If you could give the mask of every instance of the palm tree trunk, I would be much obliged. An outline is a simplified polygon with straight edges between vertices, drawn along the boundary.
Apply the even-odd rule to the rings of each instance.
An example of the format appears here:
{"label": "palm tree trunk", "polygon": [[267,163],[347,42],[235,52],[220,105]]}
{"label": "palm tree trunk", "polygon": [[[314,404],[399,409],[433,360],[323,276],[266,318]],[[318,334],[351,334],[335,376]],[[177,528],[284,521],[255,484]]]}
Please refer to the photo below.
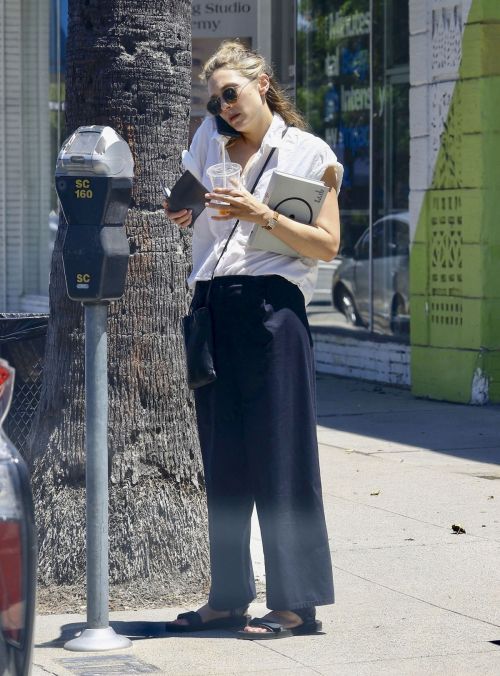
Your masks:
{"label": "palm tree trunk", "polygon": [[[110,305],[108,326],[109,368],[110,582],[120,586],[109,595],[122,595],[124,588],[162,603],[206,586],[208,571],[204,487],[195,422],[193,400],[185,384],[181,318],[186,312],[189,296],[185,281],[190,265],[190,236],[167,221],[160,206],[159,175],[172,184],[178,175],[181,150],[186,147],[190,107],[191,53],[190,25],[191,3],[185,0],[70,0],[67,63],[67,127],[70,132],[84,124],[110,125],[128,141],[136,163],[133,199],[126,225],[131,254],[125,298]],[[50,285],[50,314],[41,400],[31,437],[31,458],[38,519],[40,552],[39,583],[50,590],[54,584],[71,586],[66,598],[81,596],[85,577],[85,487],[83,313],[80,304],[67,300],[61,256],[65,225],[61,223],[54,251]]]}

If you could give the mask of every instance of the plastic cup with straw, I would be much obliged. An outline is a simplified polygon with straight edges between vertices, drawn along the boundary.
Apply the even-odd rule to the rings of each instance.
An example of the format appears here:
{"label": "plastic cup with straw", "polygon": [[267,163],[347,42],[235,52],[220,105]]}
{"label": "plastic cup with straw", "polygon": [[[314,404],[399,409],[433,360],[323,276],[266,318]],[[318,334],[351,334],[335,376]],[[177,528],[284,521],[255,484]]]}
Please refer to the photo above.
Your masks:
{"label": "plastic cup with straw", "polygon": [[[223,155],[223,162],[212,165],[207,169],[207,174],[211,181],[213,188],[238,188],[240,184],[241,173],[242,169],[241,165],[231,162],[226,162],[225,153]],[[216,204],[219,215],[224,216],[229,216],[228,210],[223,208],[229,204],[223,201],[213,201],[212,204]]]}

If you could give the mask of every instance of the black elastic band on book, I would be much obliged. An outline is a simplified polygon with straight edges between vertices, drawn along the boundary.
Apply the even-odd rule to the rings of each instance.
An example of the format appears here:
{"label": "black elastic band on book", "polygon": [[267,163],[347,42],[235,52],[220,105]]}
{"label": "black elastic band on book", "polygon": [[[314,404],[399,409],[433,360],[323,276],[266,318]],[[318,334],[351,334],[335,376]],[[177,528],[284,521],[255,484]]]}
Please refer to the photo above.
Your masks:
{"label": "black elastic band on book", "polygon": [[[210,292],[216,269],[222,257],[226,251],[229,243],[239,223],[239,219],[237,219],[227,239],[222,252],[219,257],[213,269],[211,277],[209,286],[207,292],[205,302],[205,306],[207,306],[209,298]],[[274,146],[270,151],[263,166],[262,167],[249,193],[253,194],[270,160],[276,149]],[[286,126],[283,132],[282,137],[284,137],[288,130]]]}

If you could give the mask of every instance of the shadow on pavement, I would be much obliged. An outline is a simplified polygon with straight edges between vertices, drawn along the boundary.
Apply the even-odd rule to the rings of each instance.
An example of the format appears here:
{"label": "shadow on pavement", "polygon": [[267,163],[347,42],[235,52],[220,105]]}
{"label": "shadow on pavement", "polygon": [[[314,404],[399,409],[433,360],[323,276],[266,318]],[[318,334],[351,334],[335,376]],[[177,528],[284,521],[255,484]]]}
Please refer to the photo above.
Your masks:
{"label": "shadow on pavement", "polygon": [[[131,641],[156,638],[169,638],[173,637],[178,638],[188,637],[193,638],[229,638],[234,640],[234,632],[227,630],[215,630],[198,632],[182,633],[170,633],[165,631],[165,622],[161,621],[110,621],[110,625],[118,635],[127,636]],[[68,641],[77,637],[87,626],[85,622],[74,622],[60,626],[60,635],[53,640],[41,643],[35,645],[36,648],[48,648],[61,647]]]}
{"label": "shadow on pavement", "polygon": [[[350,447],[350,435],[356,435],[359,445],[359,437],[363,437],[361,447],[368,453],[408,452],[422,450],[428,450],[485,463],[500,464],[500,405],[475,406],[416,398],[406,389],[321,374],[317,375],[318,425],[337,431],[338,437],[332,437],[331,443],[340,447]],[[484,478],[500,479],[499,473]]]}

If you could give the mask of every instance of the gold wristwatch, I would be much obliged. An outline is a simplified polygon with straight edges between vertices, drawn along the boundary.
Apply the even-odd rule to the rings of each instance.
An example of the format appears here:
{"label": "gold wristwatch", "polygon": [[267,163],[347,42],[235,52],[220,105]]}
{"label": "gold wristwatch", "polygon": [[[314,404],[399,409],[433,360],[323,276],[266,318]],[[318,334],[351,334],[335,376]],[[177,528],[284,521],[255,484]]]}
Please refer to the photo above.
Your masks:
{"label": "gold wristwatch", "polygon": [[272,216],[265,218],[266,224],[262,226],[265,229],[270,231],[274,229],[278,223],[279,212],[275,211],[274,211],[272,215]]}

